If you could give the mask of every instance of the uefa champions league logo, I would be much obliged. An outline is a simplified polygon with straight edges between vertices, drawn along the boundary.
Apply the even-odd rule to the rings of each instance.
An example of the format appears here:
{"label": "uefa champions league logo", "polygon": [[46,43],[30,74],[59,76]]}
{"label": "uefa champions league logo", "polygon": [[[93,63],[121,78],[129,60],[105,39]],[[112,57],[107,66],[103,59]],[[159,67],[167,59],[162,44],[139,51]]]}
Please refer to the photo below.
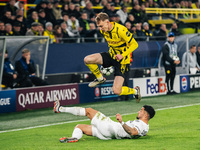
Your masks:
{"label": "uefa champions league logo", "polygon": [[95,89],[95,96],[98,97],[100,96],[100,90],[97,86]]}

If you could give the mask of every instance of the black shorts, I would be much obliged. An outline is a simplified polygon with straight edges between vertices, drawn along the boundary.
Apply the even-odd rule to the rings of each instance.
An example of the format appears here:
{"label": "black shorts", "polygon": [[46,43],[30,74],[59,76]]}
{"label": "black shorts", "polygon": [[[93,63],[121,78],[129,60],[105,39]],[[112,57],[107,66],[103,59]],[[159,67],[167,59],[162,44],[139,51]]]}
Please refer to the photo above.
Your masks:
{"label": "black shorts", "polygon": [[114,76],[123,76],[121,77],[126,78],[126,76],[129,72],[130,68],[130,64],[122,64],[116,60],[113,59],[108,52],[103,52],[101,53],[100,53],[102,57],[103,61],[103,65],[101,65],[105,68],[112,66],[114,67]]}

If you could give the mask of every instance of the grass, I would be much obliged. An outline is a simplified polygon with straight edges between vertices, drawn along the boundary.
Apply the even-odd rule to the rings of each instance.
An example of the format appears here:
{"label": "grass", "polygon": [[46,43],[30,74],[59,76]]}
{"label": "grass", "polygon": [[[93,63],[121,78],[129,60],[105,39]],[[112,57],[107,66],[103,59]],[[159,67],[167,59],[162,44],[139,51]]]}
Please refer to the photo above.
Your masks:
{"label": "grass", "polygon": [[[60,143],[58,138],[65,136],[71,136],[74,127],[78,124],[90,124],[89,120],[62,124],[38,128],[17,131],[0,133],[0,146],[2,150],[49,150],[53,149],[56,150],[69,149],[73,150],[77,149],[90,150],[94,149],[101,150],[119,149],[126,150],[133,149],[156,150],[196,150],[200,149],[200,115],[199,111],[200,109],[199,100],[200,92],[192,92],[190,93],[186,93],[175,95],[145,98],[138,104],[133,100],[126,102],[116,102],[112,101],[108,102],[78,105],[84,107],[92,107],[100,111],[109,116],[113,116],[117,113],[126,114],[128,115],[123,115],[123,120],[126,121],[135,119],[138,110],[145,104],[151,105],[157,109],[185,105],[196,104],[198,105],[156,111],[156,115],[150,122],[150,129],[147,136],[136,139],[110,140],[106,141],[97,139],[96,137],[83,136],[83,138],[76,143]],[[49,109],[32,110],[21,112],[4,114],[0,116],[0,131],[22,128],[53,123],[73,121],[84,119],[87,119],[84,117],[80,117],[65,113],[57,114],[52,113],[52,108],[48,108]],[[110,118],[115,120],[115,116]],[[129,113],[135,113],[133,114],[127,114]]]}

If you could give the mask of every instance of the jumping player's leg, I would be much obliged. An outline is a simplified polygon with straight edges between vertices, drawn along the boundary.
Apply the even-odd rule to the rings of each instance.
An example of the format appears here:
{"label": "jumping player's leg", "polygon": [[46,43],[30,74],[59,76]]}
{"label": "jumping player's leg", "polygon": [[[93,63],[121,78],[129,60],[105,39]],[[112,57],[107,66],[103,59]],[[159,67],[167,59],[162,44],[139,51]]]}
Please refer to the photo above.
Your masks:
{"label": "jumping player's leg", "polygon": [[113,92],[117,95],[121,95],[122,91],[123,81],[124,83],[124,78],[121,76],[115,76],[115,78],[113,84]]}
{"label": "jumping player's leg", "polygon": [[134,94],[136,99],[136,102],[140,102],[141,98],[140,89],[137,85],[134,90],[134,88],[131,88],[127,86],[123,86],[124,80],[124,74],[129,72],[129,68],[128,70],[126,65],[121,66],[123,65],[122,64],[116,63],[115,64],[115,75],[116,75],[114,80],[113,87],[113,92],[118,95],[127,95]]}
{"label": "jumping player's leg", "polygon": [[126,87],[128,86],[123,86],[124,78],[121,76],[116,76],[114,80],[113,87],[113,92],[118,95],[128,95],[132,94],[136,95],[137,94],[137,90],[132,88]]}
{"label": "jumping player's leg", "polygon": [[103,78],[102,74],[101,74],[97,64],[98,64],[102,65],[103,63],[102,57],[100,53],[97,53],[89,55],[84,58],[84,61],[86,65],[90,70],[96,77],[98,79],[102,80]]}
{"label": "jumping player's leg", "polygon": [[103,63],[103,59],[101,54],[100,53],[96,53],[96,54],[89,55],[84,58],[84,61],[86,65],[90,70],[96,77],[96,79],[87,86],[92,87],[94,87],[105,82],[106,80],[102,75],[100,72],[100,71],[97,64],[98,64],[102,65]]}

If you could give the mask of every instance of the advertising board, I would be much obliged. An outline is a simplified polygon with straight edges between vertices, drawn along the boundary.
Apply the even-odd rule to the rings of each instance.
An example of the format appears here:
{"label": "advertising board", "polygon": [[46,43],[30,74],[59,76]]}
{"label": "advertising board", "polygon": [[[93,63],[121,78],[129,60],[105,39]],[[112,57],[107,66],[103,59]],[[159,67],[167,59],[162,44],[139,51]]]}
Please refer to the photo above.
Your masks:
{"label": "advertising board", "polygon": [[6,91],[0,91],[0,113],[15,112],[16,110],[16,97],[15,97],[16,95],[15,90],[8,90]]}
{"label": "advertising board", "polygon": [[28,109],[33,109],[44,108],[53,107],[53,102],[57,99],[59,99],[62,106],[63,105],[68,105],[75,104],[79,104],[79,91],[78,84],[66,84],[68,85],[51,86],[41,87],[37,87],[25,89],[20,89],[16,90],[16,110],[19,111],[25,110]]}

